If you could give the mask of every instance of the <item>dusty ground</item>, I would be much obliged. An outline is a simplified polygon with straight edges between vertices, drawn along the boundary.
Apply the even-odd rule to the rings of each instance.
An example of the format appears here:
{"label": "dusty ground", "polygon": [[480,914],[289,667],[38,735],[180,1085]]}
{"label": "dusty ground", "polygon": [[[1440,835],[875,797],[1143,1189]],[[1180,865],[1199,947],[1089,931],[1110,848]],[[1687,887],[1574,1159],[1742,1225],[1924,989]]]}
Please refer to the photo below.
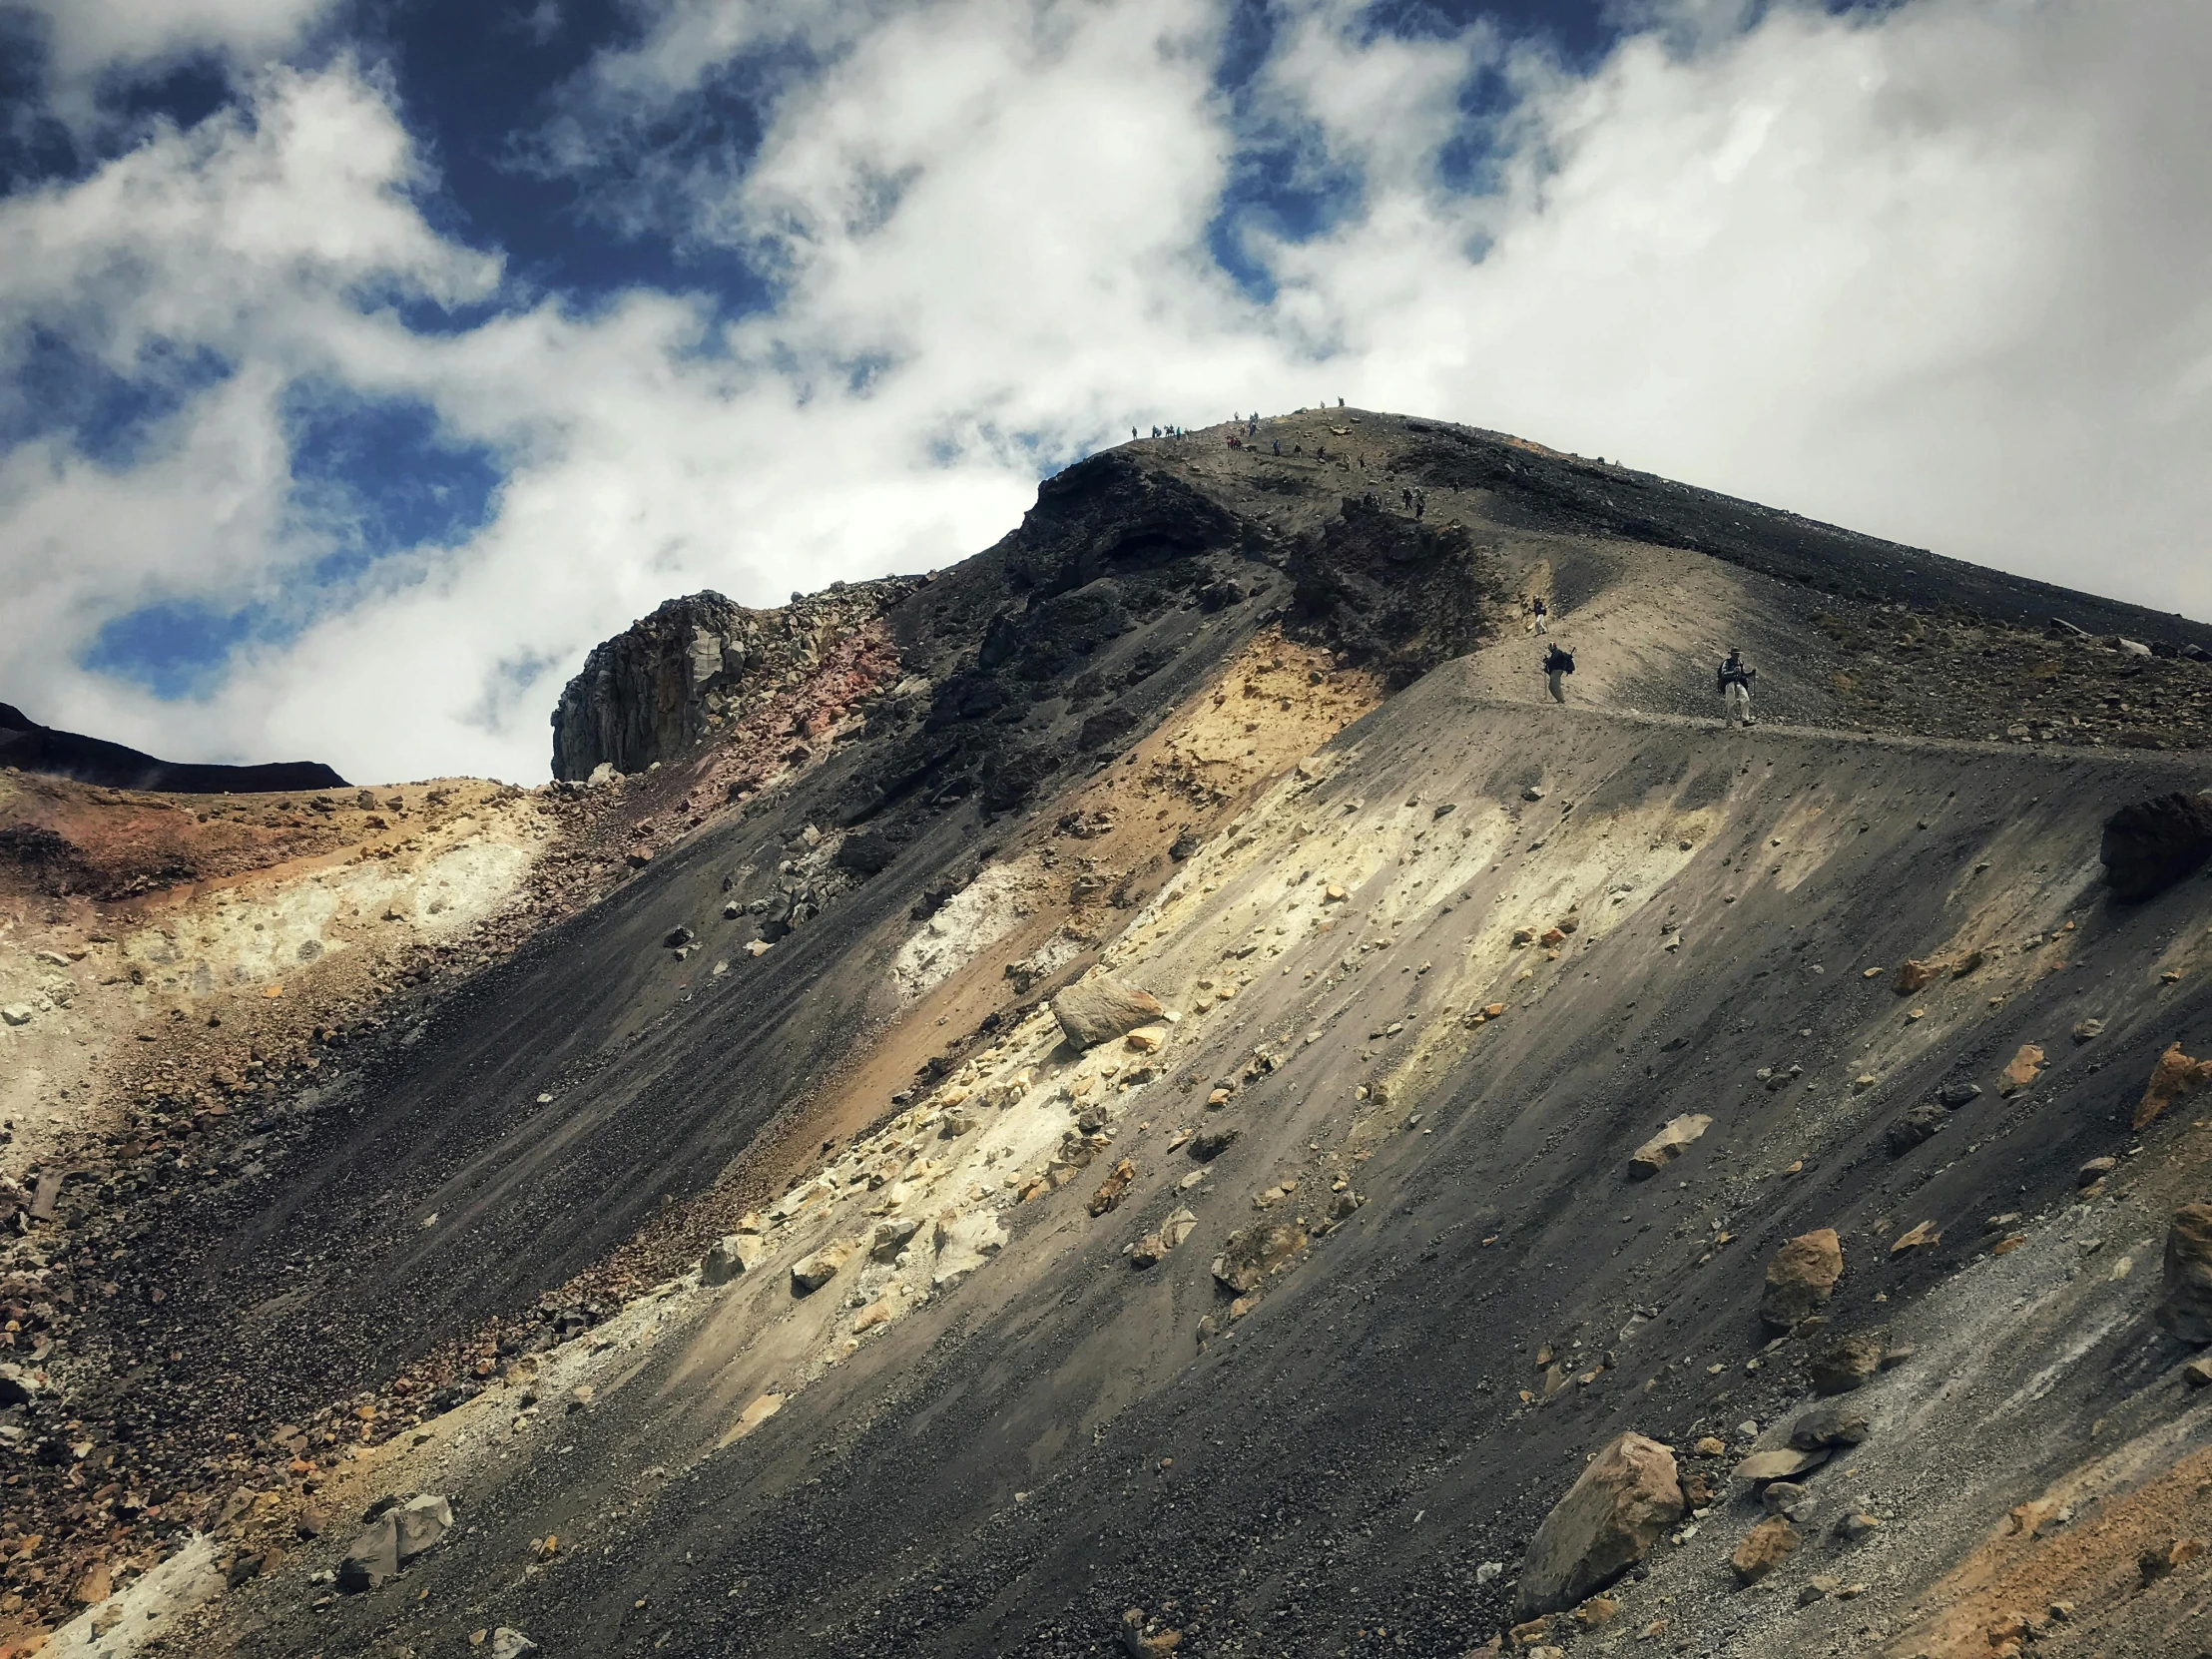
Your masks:
{"label": "dusty ground", "polygon": [[[372,958],[350,930],[358,882],[401,862],[408,941],[308,1057],[223,1082],[202,1049],[94,1064],[90,1096],[37,1093],[50,1137],[154,1083],[159,1115],[30,1227],[12,1266],[75,1299],[44,1324],[54,1397],[15,1414],[9,1480],[41,1507],[0,1524],[18,1627],[58,1618],[95,1560],[115,1590],[77,1628],[165,1625],[169,1651],[442,1653],[508,1624],[557,1652],[1109,1652],[1131,1607],[1196,1653],[1467,1652],[1497,1635],[1528,1532],[1608,1433],[1638,1426],[1714,1477],[1714,1503],[1623,1586],[1614,1623],[1547,1639],[1595,1651],[1967,1653],[2008,1612],[2075,1604],[2037,1640],[2118,1654],[2187,1638],[2203,1559],[2141,1588],[2140,1549],[2200,1534],[2206,1415],[2147,1317],[2163,1214],[2201,1187],[2205,1132],[2186,1110],[2135,1137],[2126,1114],[2167,1041],[2201,1050],[2212,888],[2201,875],[2143,907],[2101,897],[2096,838],[2116,805],[2212,780],[2212,761],[2105,746],[2104,655],[2052,680],[2039,719],[2082,714],[2080,746],[1941,741],[2003,700],[2041,635],[1955,620],[2002,579],[1543,451],[1356,411],[1269,422],[1288,457],[1227,450],[1222,432],[1127,447],[1139,469],[1045,499],[1021,533],[915,593],[698,753],[607,789],[483,799],[391,860],[276,863],[116,938],[161,973],[95,990],[177,1028],[309,1007],[314,979],[276,963],[317,931],[316,973]],[[1806,1547],[1760,1589],[1737,1591],[1725,1559],[1760,1511],[1726,1468],[1804,1403],[1803,1342],[1769,1347],[1753,1310],[1775,1244],[1825,1224],[1846,1241],[1834,1328],[1881,1324],[1914,1355],[1862,1392],[1875,1435],[1811,1479]],[[1386,578],[1316,610],[1304,547],[1355,496],[1410,488],[1502,595],[1489,642],[1383,697],[1435,630],[1391,610],[1390,557],[1439,594],[1416,541],[1364,530]],[[384,1590],[342,1597],[319,1583],[369,1495],[449,1492],[458,1530]],[[1988,670],[1971,700],[1859,702],[1848,610]],[[1044,999],[1098,961],[1168,1005],[1164,1046],[1067,1050]],[[265,1569],[203,1606],[143,1619],[139,1573],[197,1529]],[[521,864],[441,959],[428,927],[441,858],[501,845]],[[1545,705],[1517,600],[1542,591],[1580,660],[1569,708]],[[1737,642],[1762,665],[1760,729],[1717,730],[1707,660]],[[1687,1110],[1716,1125],[1661,1181],[1627,1183],[1626,1151]],[[1930,1141],[1894,1157],[1889,1125],[1946,1080],[1983,1086]],[[766,1255],[722,1289],[689,1271],[713,1236],[743,1226]],[[1277,1229],[1272,1269],[1234,1295],[1210,1268],[1252,1228]],[[1971,970],[1901,997],[1898,963],[1980,951]],[[17,937],[59,941],[96,911],[23,908]],[[858,1243],[822,1290],[794,1295],[794,1262]],[[1997,1072],[2030,1040],[2048,1057],[2031,1088],[2000,1097]],[[2193,697],[2198,664],[2154,658],[2162,698]],[[2148,632],[2121,608],[2080,600],[2080,626]],[[1830,1527],[1864,1507],[1884,1524],[1849,1546]],[[95,1024],[59,1008],[0,1039]],[[2121,1167],[2084,1195],[2073,1171],[2103,1153]],[[2007,1517],[2036,1499],[2054,1506],[2025,1539]]]}

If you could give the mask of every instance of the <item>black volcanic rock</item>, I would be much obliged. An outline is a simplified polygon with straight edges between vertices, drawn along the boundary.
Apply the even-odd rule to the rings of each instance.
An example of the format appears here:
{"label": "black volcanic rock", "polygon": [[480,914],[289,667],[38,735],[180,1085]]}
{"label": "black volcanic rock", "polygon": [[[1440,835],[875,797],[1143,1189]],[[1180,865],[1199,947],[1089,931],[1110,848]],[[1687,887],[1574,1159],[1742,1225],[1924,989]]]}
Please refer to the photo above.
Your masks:
{"label": "black volcanic rock", "polygon": [[2113,895],[2126,901],[2148,898],[2187,875],[2212,856],[2212,793],[2174,793],[2122,808],[2106,822],[2099,851]]}
{"label": "black volcanic rock", "polygon": [[165,762],[116,743],[40,726],[12,705],[0,704],[0,766],[60,777],[95,787],[188,794],[242,794],[307,791],[346,786],[335,770],[319,763],[297,762],[240,766]]}

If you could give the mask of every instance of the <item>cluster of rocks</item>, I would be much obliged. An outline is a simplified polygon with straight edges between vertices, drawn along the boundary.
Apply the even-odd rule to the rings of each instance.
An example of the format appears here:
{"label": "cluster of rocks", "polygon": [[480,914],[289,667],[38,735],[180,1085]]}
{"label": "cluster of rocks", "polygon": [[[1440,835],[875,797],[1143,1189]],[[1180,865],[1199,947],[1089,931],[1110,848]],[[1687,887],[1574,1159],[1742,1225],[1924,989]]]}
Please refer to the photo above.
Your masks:
{"label": "cluster of rocks", "polygon": [[2212,659],[2196,644],[2090,635],[2056,618],[2045,624],[2010,624],[1961,611],[1923,610],[1888,603],[1869,606],[1835,606],[1814,619],[1827,631],[1841,659],[1832,683],[1848,718],[1870,729],[1964,739],[2148,749],[2212,748]]}

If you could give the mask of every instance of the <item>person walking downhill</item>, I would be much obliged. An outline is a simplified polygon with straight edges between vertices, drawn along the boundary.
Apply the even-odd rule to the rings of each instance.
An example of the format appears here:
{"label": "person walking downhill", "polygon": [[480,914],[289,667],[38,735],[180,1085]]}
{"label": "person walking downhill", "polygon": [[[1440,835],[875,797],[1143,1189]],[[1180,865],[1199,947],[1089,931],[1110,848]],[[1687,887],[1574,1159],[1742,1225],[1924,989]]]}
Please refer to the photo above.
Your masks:
{"label": "person walking downhill", "polygon": [[1532,600],[1531,611],[1533,622],[1533,633],[1539,637],[1548,635],[1548,610],[1546,602],[1540,595]]}
{"label": "person walking downhill", "polygon": [[1565,704],[1564,677],[1574,672],[1575,664],[1571,652],[1555,644],[1548,647],[1542,664],[1550,696],[1556,703]]}
{"label": "person walking downhill", "polygon": [[1738,726],[1750,727],[1754,723],[1751,711],[1751,690],[1757,671],[1744,664],[1739,647],[1732,646],[1727,658],[1717,671],[1718,688],[1723,698],[1727,726],[1731,728]]}

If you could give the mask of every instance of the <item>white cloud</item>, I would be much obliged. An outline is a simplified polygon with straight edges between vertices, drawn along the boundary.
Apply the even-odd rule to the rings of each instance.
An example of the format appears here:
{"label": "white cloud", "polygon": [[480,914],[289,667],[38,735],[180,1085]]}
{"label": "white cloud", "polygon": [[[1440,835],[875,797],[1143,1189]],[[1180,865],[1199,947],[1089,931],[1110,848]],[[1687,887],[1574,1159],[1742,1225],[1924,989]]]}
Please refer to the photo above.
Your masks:
{"label": "white cloud", "polygon": [[[1785,6],[1746,31],[1676,7],[1581,79],[1476,30],[1413,42],[1375,38],[1341,5],[1286,12],[1273,56],[1240,104],[1214,85],[1220,15],[1171,0],[943,0],[868,8],[683,0],[576,87],[553,154],[580,170],[618,154],[685,240],[744,248],[780,274],[775,309],[722,328],[699,298],[640,291],[586,314],[539,302],[455,333],[412,333],[390,301],[495,294],[497,269],[431,230],[416,206],[429,181],[385,94],[348,65],[258,79],[248,114],[153,140],[83,184],[1,203],[0,339],[35,320],[129,373],[159,344],[214,352],[235,372],[192,398],[127,464],[98,463],[48,437],[0,459],[0,579],[30,597],[0,638],[0,694],[38,714],[186,758],[321,756],[364,780],[462,770],[542,777],[553,697],[589,645],[671,594],[711,584],[755,604],[837,577],[937,565],[989,543],[1027,504],[1037,466],[1161,419],[1198,423],[1332,395],[1510,429],[1994,564],[2205,615],[2212,605],[2201,527],[2212,515],[2212,316],[2201,276],[2212,233],[2204,101],[2212,16],[2159,0],[2115,13],[2080,0],[1929,0],[1851,22]],[[303,375],[429,403],[456,437],[493,447],[507,471],[490,522],[459,545],[397,554],[295,640],[248,652],[209,703],[169,706],[75,666],[98,624],[157,596],[278,591],[319,545],[287,512],[282,388]],[[1297,135],[1312,159],[1364,182],[1357,211],[1313,243],[1249,241],[1281,285],[1263,304],[1214,265],[1208,243],[1240,150],[1256,133]],[[640,155],[641,138],[764,42],[805,62],[780,84],[757,156]],[[1479,197],[1448,188],[1437,167],[1475,73],[1502,75],[1516,102],[1495,117],[1500,187]]]}
{"label": "white cloud", "polygon": [[334,9],[334,0],[16,0],[16,5],[42,19],[51,54],[50,71],[60,88],[73,95],[108,71],[156,68],[199,53],[243,63],[282,54],[302,41]]}

